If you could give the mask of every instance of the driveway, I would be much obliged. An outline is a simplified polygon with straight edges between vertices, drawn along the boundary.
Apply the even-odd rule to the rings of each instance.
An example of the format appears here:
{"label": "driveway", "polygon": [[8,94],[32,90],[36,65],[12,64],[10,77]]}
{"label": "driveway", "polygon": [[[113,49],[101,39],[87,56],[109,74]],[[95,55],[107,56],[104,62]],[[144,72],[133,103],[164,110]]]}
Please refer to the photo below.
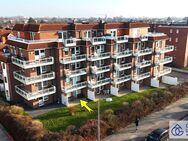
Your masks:
{"label": "driveway", "polygon": [[[138,131],[136,132],[134,123],[125,128],[120,130],[119,132],[105,138],[103,141],[144,141],[144,139],[148,134],[149,133],[155,129],[162,127],[168,127],[169,121],[172,120],[178,120],[186,117],[187,120],[188,118],[188,97],[186,97],[166,107],[165,109],[155,113],[151,114],[144,118],[140,120],[140,123]],[[170,141],[172,141],[171,139]]]}

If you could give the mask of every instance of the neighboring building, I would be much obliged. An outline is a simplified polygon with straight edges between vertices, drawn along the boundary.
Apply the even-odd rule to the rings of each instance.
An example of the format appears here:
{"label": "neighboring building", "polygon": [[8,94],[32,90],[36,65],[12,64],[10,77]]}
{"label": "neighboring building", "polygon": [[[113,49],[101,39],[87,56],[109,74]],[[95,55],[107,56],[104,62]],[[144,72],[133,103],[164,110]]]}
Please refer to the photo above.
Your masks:
{"label": "neighboring building", "polygon": [[173,56],[174,59],[173,64],[176,67],[187,67],[188,65],[188,26],[182,25],[183,26],[177,25],[161,25],[163,26],[158,26],[156,29],[157,32],[162,32],[168,35],[169,36],[169,40],[167,42],[168,45],[173,45],[175,47],[174,51],[170,52],[169,55]]}
{"label": "neighboring building", "polygon": [[7,92],[11,96],[10,100],[22,100],[31,107],[36,108],[50,103],[59,102],[68,106],[73,101],[84,97],[93,100],[95,100],[104,94],[107,95],[118,95],[119,92],[128,89],[134,91],[139,91],[142,86],[150,86],[159,87],[159,82],[170,83],[172,78],[163,76],[171,72],[171,68],[163,66],[166,64],[172,62],[172,57],[166,56],[164,54],[174,50],[174,46],[166,46],[167,35],[162,33],[149,33],[148,31],[149,25],[144,23],[103,23],[98,23],[46,24],[19,24],[15,25],[11,34],[7,42],[8,50],[11,55],[11,64],[13,64],[8,73],[10,78],[8,82],[10,88]]}
{"label": "neighboring building", "polygon": [[[11,62],[11,60],[9,56],[10,55],[8,51],[8,49],[5,43],[7,40],[8,35],[12,32],[9,30],[1,29],[0,32],[0,88],[1,94],[3,94],[6,98],[7,101],[9,101],[12,99],[10,98],[15,99],[16,99],[15,96],[17,95],[12,95],[12,91],[15,91],[10,88],[15,86],[12,84],[14,83],[8,83],[11,82],[9,81],[14,79],[15,78],[11,77],[13,75],[11,75],[13,70],[11,70],[12,67],[10,66],[13,66]],[[2,92],[3,90],[4,92],[4,93]]]}

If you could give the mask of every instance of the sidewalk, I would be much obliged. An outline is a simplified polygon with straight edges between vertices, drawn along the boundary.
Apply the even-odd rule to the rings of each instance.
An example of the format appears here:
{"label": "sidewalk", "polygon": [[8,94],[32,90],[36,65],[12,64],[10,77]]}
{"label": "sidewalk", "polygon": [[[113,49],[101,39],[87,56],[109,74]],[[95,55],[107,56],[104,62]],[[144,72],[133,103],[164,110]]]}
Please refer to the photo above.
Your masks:
{"label": "sidewalk", "polygon": [[0,124],[0,141],[14,141],[8,134],[5,130],[3,126]]}
{"label": "sidewalk", "polygon": [[145,136],[146,136],[153,130],[162,127],[168,127],[169,121],[170,120],[174,120],[181,119],[187,115],[188,115],[188,97],[186,98],[184,98],[174,103],[167,107],[163,110],[158,112],[156,112],[140,120],[139,130],[136,133],[135,128],[135,124],[132,124],[125,128],[120,130],[119,132],[105,138],[103,141],[144,141]]}

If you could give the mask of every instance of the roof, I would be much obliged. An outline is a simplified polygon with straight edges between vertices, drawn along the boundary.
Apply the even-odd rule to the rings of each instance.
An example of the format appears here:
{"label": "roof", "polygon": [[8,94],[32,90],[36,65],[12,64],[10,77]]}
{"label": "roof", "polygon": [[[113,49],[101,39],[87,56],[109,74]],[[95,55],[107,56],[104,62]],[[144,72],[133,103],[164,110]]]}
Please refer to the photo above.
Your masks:
{"label": "roof", "polygon": [[181,26],[169,25],[170,26],[165,25],[161,25],[157,27],[171,28],[184,28],[188,29],[188,26]]}
{"label": "roof", "polygon": [[1,29],[0,30],[0,36],[8,36],[11,32],[11,30]]}
{"label": "roof", "polygon": [[59,24],[49,24],[43,23],[41,24],[16,24],[13,28],[13,30],[18,31],[29,31],[33,32],[46,31],[50,31],[63,30],[70,29],[70,24],[65,23]]}
{"label": "roof", "polygon": [[77,30],[90,29],[99,29],[101,24],[103,24],[104,25],[106,29],[111,28],[133,28],[144,27],[148,27],[149,29],[149,24],[140,22],[120,22],[118,23],[69,23],[62,23],[56,24],[58,23],[49,23],[31,24],[16,24],[13,28],[14,31],[29,31],[33,32],[46,31],[53,31],[66,30],[70,30],[74,28]]}

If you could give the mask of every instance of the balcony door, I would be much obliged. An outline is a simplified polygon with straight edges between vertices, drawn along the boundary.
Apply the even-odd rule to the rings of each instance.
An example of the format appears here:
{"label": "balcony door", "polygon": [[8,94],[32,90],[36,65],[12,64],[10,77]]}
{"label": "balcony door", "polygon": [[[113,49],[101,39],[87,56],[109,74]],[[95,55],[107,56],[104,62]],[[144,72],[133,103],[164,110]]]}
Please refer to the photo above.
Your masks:
{"label": "balcony door", "polygon": [[35,50],[35,60],[37,60],[41,58],[44,58],[45,56],[45,50],[43,49],[41,50]]}
{"label": "balcony door", "polygon": [[99,54],[104,52],[104,45],[97,45],[99,46],[95,46],[95,53]]}
{"label": "balcony door", "polygon": [[104,66],[104,60],[97,60],[99,61],[95,61],[94,65],[98,67]]}
{"label": "balcony door", "polygon": [[80,54],[80,47],[75,47],[71,48],[72,57],[77,57],[75,56]]}

